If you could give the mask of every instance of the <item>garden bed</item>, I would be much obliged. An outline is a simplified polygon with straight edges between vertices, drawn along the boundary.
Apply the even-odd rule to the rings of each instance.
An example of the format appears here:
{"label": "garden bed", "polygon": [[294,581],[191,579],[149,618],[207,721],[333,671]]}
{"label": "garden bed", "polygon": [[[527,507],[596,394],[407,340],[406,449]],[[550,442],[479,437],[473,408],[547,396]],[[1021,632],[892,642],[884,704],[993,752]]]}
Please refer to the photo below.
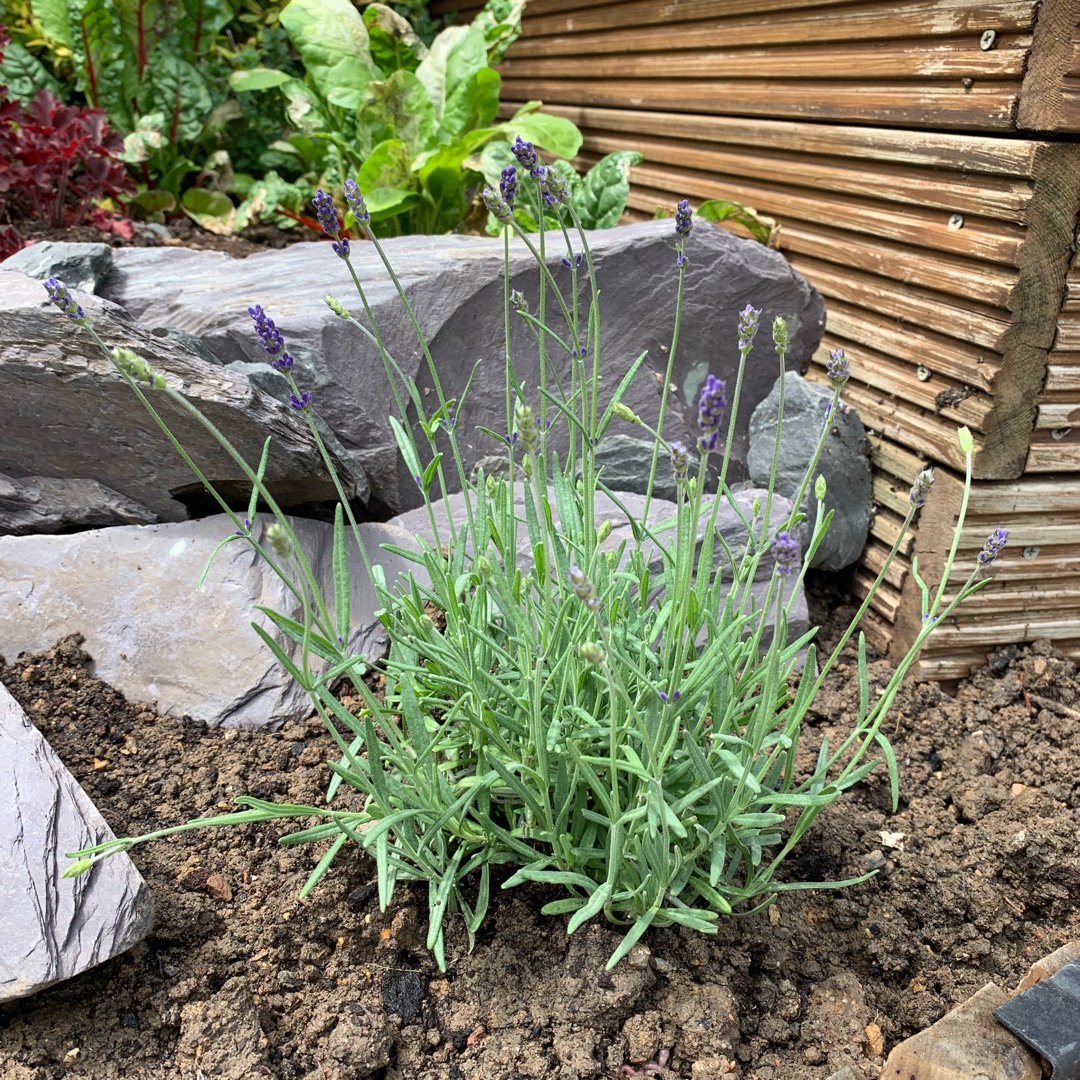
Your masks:
{"label": "garden bed", "polygon": [[[427,892],[401,886],[388,913],[379,913],[371,863],[344,853],[308,901],[297,896],[315,860],[310,850],[278,847],[275,824],[192,834],[138,848],[131,854],[153,889],[158,913],[152,936],[124,956],[0,1011],[0,1078],[42,1080],[56,1076],[110,1078],[320,1078],[373,1076],[392,1080],[617,1077],[637,1069],[667,1077],[811,1080],[848,1065],[857,1077],[875,1077],[890,1046],[927,1026],[990,979],[1011,987],[1038,958],[1078,934],[1080,691],[1075,665],[1040,642],[1014,656],[1000,653],[950,695],[935,684],[906,684],[887,723],[900,766],[901,808],[889,814],[887,777],[877,772],[818,821],[782,870],[783,881],[841,879],[880,867],[879,876],[847,890],[785,893],[766,912],[722,923],[717,937],[657,930],[609,976],[603,966],[618,937],[599,921],[566,938],[565,919],[539,916],[546,894],[524,888],[495,893],[488,921],[471,956],[459,921],[450,922],[445,975],[425,950]],[[229,808],[240,793],[296,802],[319,799],[335,748],[317,719],[276,732],[220,730],[157,715],[88,676],[85,656],[70,639],[43,657],[13,659],[0,676],[119,834],[131,834]],[[857,707],[855,666],[841,664],[811,711],[803,745],[808,754]],[[825,638],[851,608],[829,591],[815,598],[830,607]],[[871,663],[871,688],[884,686],[889,667]]]}

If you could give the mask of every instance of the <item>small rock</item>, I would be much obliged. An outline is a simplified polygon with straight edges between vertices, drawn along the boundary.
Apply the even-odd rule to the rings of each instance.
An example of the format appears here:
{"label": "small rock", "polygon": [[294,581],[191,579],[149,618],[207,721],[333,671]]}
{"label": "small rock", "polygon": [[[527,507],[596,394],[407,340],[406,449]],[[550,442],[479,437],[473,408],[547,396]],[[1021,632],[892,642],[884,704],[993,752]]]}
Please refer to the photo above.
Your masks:
{"label": "small rock", "polygon": [[260,1025],[256,1007],[243,978],[238,976],[228,979],[217,993],[207,1000],[189,1003],[182,1008],[180,1032],[176,1050],[178,1062],[186,1075],[202,1074],[215,1080],[247,1080],[272,1077],[266,1055],[268,1041]]}
{"label": "small rock", "polygon": [[691,1080],[728,1080],[737,1068],[737,1063],[722,1055],[710,1055],[694,1062],[691,1068]]}
{"label": "small rock", "polygon": [[390,1062],[393,1039],[393,1028],[385,1014],[377,1012],[356,1002],[350,1002],[345,1007],[339,1021],[316,1054],[316,1058],[327,1058],[336,1063],[346,1065],[350,1068],[350,1077],[362,1078],[370,1076],[385,1068]]}
{"label": "small rock", "polygon": [[647,946],[639,942],[631,948],[626,958],[626,962],[630,967],[638,969],[644,969],[650,967],[651,951]]}
{"label": "small rock", "polygon": [[645,1063],[653,1059],[659,1051],[662,1034],[662,1017],[658,1011],[648,1011],[629,1018],[623,1026],[623,1034],[627,1041],[627,1060],[634,1065]]}
{"label": "small rock", "polygon": [[863,857],[864,865],[868,871],[883,870],[887,864],[886,858],[880,849],[874,849]]}
{"label": "small rock", "polygon": [[228,902],[232,900],[233,896],[232,890],[228,881],[220,874],[210,874],[206,880],[206,889],[209,894],[220,900]]}

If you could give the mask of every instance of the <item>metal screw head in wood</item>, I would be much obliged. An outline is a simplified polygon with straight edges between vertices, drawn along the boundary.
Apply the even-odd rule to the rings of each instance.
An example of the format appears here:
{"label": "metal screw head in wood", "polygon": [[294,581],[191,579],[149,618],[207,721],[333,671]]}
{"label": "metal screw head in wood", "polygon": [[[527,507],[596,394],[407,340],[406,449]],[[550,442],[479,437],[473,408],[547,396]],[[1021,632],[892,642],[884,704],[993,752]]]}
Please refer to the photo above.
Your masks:
{"label": "metal screw head in wood", "polygon": [[956,231],[963,227],[964,222],[964,218],[962,214],[957,213],[950,216],[948,223],[949,230]]}
{"label": "metal screw head in wood", "polygon": [[993,48],[996,42],[997,33],[994,29],[984,31],[980,39],[980,47],[983,51],[987,51]]}
{"label": "metal screw head in wood", "polygon": [[919,365],[916,371],[917,376],[920,381],[928,381],[931,377],[932,373],[930,369],[924,365]]}

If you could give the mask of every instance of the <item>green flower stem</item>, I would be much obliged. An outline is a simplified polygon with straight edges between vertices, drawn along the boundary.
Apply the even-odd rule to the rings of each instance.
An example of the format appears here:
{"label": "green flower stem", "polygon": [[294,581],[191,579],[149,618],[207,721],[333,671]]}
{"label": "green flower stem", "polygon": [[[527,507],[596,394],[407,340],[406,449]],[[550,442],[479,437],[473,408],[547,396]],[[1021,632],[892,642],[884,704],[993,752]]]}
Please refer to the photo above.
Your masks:
{"label": "green flower stem", "polygon": [[[684,306],[684,294],[686,267],[685,261],[678,267],[678,280],[674,327],[663,384],[657,424],[657,435],[662,439],[667,408]],[[641,520],[647,524],[651,504],[660,451],[660,440],[654,440],[646,497]]]}
{"label": "green flower stem", "polygon": [[[262,480],[220,430],[182,394],[167,386],[160,391],[195,419],[218,443],[234,461],[257,490],[277,521],[286,526],[286,516]],[[134,392],[148,413],[197,478],[238,528],[243,529],[240,519],[214,487],[177,439],[136,381],[126,371],[112,364]],[[250,541],[299,601],[303,602],[302,594],[261,545],[249,536]],[[308,584],[315,594],[319,595],[318,584],[309,563],[302,552],[298,552],[298,563]],[[336,636],[330,628],[333,624],[325,604],[320,604],[320,613],[325,622],[320,628],[332,641]],[[111,351],[87,320],[84,327],[112,363]]]}

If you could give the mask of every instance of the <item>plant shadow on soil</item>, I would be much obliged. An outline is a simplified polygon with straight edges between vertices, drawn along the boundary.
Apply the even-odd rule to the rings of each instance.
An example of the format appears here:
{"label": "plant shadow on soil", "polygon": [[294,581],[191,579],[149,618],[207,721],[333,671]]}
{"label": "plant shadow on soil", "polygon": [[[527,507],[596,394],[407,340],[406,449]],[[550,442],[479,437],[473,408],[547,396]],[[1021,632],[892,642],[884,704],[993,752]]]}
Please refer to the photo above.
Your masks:
{"label": "plant shadow on soil", "polygon": [[[898,814],[890,814],[887,778],[880,769],[821,817],[780,872],[781,881],[843,879],[879,867],[876,878],[844,890],[783,893],[773,907],[749,918],[722,921],[714,938],[674,929],[651,931],[627,961],[603,973],[618,933],[597,921],[566,937],[566,920],[538,914],[549,895],[526,888],[494,893],[490,916],[471,955],[458,920],[449,927],[445,975],[425,950],[427,889],[400,887],[388,912],[379,913],[371,862],[347,848],[308,900],[297,897],[318,854],[277,844],[278,823],[198,832],[137,848],[131,854],[155,894],[157,913],[153,934],[131,951],[58,986],[0,1009],[0,1080],[52,1080],[56,1077],[235,1080],[260,1076],[280,1080],[498,1080],[520,1076],[569,1080],[634,1075],[701,1080],[817,1080],[846,1065],[858,1079],[875,1077],[890,1046],[930,1024],[989,980],[1013,987],[1031,963],[1078,934],[1080,690],[1075,665],[1038,642],[1014,654],[1000,653],[949,696],[935,684],[905,684],[886,725],[899,761],[902,797]],[[76,638],[42,655],[0,665],[0,676],[120,836],[230,809],[239,794],[289,801],[318,801],[325,787],[333,744],[317,718],[268,731],[209,730],[189,720],[160,716],[91,678]],[[841,731],[859,701],[854,657],[847,656],[811,709],[803,743],[810,756],[825,732]],[[822,587],[810,599],[829,608],[822,633],[826,641],[852,612],[848,599]],[[884,687],[891,668],[880,659],[871,663],[871,689]]]}

